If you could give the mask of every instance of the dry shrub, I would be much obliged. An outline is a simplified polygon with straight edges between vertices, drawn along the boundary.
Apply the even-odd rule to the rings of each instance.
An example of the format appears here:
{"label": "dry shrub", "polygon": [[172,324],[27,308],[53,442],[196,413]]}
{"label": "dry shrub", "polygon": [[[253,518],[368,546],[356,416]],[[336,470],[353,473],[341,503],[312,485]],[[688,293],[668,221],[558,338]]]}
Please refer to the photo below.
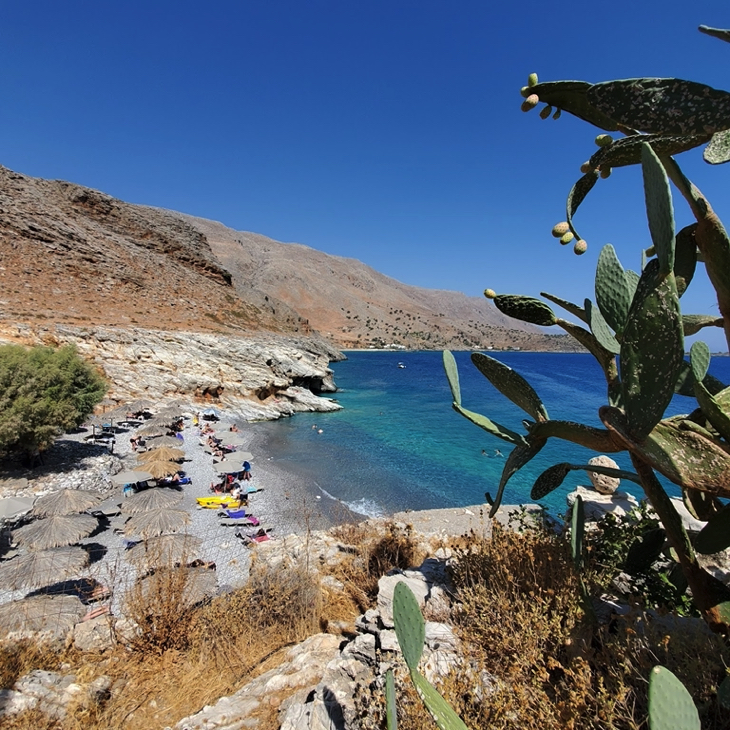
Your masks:
{"label": "dry shrub", "polygon": [[138,625],[140,632],[132,641],[132,648],[147,653],[152,652],[161,653],[169,649],[184,650],[188,645],[190,629],[193,622],[195,613],[190,597],[190,571],[183,565],[158,569],[130,588],[125,597],[124,613]]}
{"label": "dry shrub", "polygon": [[0,643],[0,689],[11,689],[18,678],[36,669],[55,671],[65,658],[65,652],[50,644],[41,644],[25,639],[18,642],[7,641]]}
{"label": "dry shrub", "polygon": [[345,560],[332,569],[332,574],[344,583],[346,590],[359,610],[364,611],[368,609],[377,595],[379,579],[393,569],[407,569],[419,564],[426,555],[421,554],[411,526],[403,526],[388,520],[384,525],[366,523],[341,525],[333,531],[333,535],[343,543],[353,547],[353,552],[349,560]]}
{"label": "dry shrub", "polygon": [[[439,688],[469,728],[532,730],[576,728],[636,730],[645,725],[647,681],[651,667],[663,663],[683,680],[700,708],[704,728],[727,728],[727,719],[722,720],[713,698],[730,656],[721,639],[709,633],[702,622],[685,623],[669,632],[663,623],[639,613],[598,628],[583,615],[581,593],[565,538],[540,529],[517,534],[496,527],[491,541],[473,537],[470,544],[458,554],[452,575],[458,603],[454,613],[457,631],[462,643],[462,662]],[[407,693],[399,701],[399,730],[419,730],[435,726]]]}

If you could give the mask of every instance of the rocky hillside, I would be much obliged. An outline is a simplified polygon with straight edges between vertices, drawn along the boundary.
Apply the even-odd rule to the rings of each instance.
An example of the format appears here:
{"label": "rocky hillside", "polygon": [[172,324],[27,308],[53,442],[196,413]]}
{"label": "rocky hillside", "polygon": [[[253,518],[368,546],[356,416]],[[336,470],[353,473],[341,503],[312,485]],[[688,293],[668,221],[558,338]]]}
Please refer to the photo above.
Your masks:
{"label": "rocky hillside", "polygon": [[318,331],[336,347],[379,346],[394,343],[413,348],[486,348],[561,349],[570,345],[562,337],[547,337],[533,328],[506,320],[488,301],[453,292],[427,290],[401,284],[354,260],[330,256],[301,245],[280,243],[256,234],[236,232],[220,224],[164,210],[128,204],[100,192],[65,182],[31,178],[0,167],[0,327],[22,323],[39,326],[54,324],[89,327],[109,325],[169,331],[214,332],[231,335],[262,331],[300,335]]}

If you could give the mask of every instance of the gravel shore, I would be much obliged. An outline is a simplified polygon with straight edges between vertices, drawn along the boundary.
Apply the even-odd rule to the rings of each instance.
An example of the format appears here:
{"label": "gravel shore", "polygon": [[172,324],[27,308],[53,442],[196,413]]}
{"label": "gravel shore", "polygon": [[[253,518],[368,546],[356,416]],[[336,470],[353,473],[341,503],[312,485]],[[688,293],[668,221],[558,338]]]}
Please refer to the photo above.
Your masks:
{"label": "gravel shore", "polygon": [[[18,470],[0,475],[4,477],[22,477],[20,482],[0,481],[0,496],[39,496],[64,488],[79,488],[101,493],[107,506],[124,502],[121,488],[112,486],[109,478],[122,469],[141,469],[129,443],[135,429],[117,434],[112,456],[105,447],[86,443],[86,431],[61,437],[47,454],[44,465],[33,470]],[[250,494],[248,512],[272,528],[272,538],[326,528],[346,517],[346,509],[338,510],[333,501],[311,492],[296,475],[282,470],[266,457],[265,441],[256,435],[256,424],[239,423],[239,433],[246,441],[225,459],[239,469],[242,461],[236,452],[251,451],[252,480],[247,484],[262,491]],[[175,507],[189,512],[191,520],[184,532],[202,539],[202,545],[193,557],[216,564],[218,591],[225,591],[243,584],[247,581],[252,551],[235,534],[235,527],[221,526],[215,509],[200,509],[195,498],[210,495],[210,483],[220,480],[213,468],[213,457],[201,446],[199,429],[186,418],[181,445],[187,455],[182,466],[193,483],[183,486],[183,501]],[[91,564],[78,576],[93,578],[114,589],[111,604],[112,613],[119,615],[124,613],[124,595],[139,575],[127,558],[130,537],[122,533],[126,516],[120,515],[112,517],[90,536],[79,543],[92,552]],[[0,604],[29,595],[28,591],[0,590]],[[236,420],[228,416],[225,421]]]}

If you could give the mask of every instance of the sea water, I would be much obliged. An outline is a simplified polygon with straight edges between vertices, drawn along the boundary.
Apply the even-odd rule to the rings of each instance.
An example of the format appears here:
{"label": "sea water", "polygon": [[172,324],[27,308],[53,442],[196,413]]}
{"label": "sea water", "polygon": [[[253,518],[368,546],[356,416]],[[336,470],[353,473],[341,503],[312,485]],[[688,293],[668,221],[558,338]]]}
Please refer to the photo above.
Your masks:
{"label": "sea water", "polygon": [[[405,510],[463,506],[484,503],[486,491],[495,496],[510,445],[474,425],[451,408],[452,400],[439,352],[410,352],[356,351],[347,353],[348,359],[332,365],[339,390],[334,396],[344,409],[333,413],[302,414],[260,426],[268,447],[265,457],[298,474],[307,486],[341,502],[358,513],[374,516]],[[585,423],[599,427],[598,408],[607,402],[605,380],[599,367],[590,354],[491,352],[493,356],[518,371],[539,394],[551,418]],[[498,392],[471,363],[469,353],[455,353],[459,370],[463,406],[523,434],[522,419],[528,416]],[[540,473],[557,462],[585,463],[596,453],[560,439],[551,439],[541,452],[507,483],[503,504],[529,503],[531,486]],[[542,501],[555,514],[565,510],[565,494],[577,485],[589,483],[585,471],[571,472],[562,486]],[[730,357],[714,357],[710,371],[724,382],[730,382]],[[691,411],[694,400],[676,395],[667,413],[671,415]],[[610,454],[622,468],[632,469],[626,453]],[[621,488],[640,497],[639,485],[624,481]]]}

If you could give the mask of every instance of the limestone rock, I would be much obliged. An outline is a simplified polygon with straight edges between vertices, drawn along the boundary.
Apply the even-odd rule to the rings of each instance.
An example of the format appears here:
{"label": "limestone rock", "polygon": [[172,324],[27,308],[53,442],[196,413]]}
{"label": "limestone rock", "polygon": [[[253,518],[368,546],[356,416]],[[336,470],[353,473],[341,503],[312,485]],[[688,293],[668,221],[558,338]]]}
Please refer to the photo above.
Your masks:
{"label": "limestone rock", "polygon": [[609,513],[622,517],[638,506],[638,502],[632,495],[622,492],[616,492],[611,495],[602,495],[586,487],[578,486],[576,490],[567,495],[568,506],[572,509],[576,496],[581,495],[584,505],[586,521],[599,521]]}
{"label": "limestone rock", "polygon": [[[596,472],[587,472],[589,478],[595,490],[600,494],[609,495],[615,493],[620,485],[620,478],[607,476]],[[600,455],[590,459],[587,464],[610,468],[619,469],[619,465],[609,457],[604,455]]]}
{"label": "limestone rock", "polygon": [[111,617],[107,616],[100,616],[88,621],[79,623],[74,627],[73,636],[74,647],[81,651],[102,651],[113,646],[115,640],[112,625]]}

